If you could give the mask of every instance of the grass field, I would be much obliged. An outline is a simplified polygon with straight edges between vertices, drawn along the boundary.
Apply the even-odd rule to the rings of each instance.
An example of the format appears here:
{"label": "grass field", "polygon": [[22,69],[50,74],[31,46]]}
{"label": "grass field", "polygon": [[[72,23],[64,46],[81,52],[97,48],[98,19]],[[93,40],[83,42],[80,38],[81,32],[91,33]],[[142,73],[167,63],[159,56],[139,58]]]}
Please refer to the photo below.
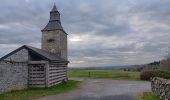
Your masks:
{"label": "grass field", "polygon": [[68,76],[71,77],[77,77],[92,78],[107,78],[119,80],[140,80],[139,74],[141,73],[137,72],[131,72],[120,70],[86,70],[82,69],[84,70],[69,70],[68,72]]}
{"label": "grass field", "polygon": [[157,96],[153,95],[153,93],[149,92],[144,92],[142,96],[141,95],[140,100],[164,100],[162,99],[161,99]]}
{"label": "grass field", "polygon": [[18,90],[9,92],[8,93],[0,94],[0,100],[30,100],[39,98],[44,96],[51,95],[59,93],[68,92],[66,91],[72,90],[77,87],[77,86],[79,82],[77,81],[69,80],[68,82],[60,85],[51,87],[49,88],[33,89]]}

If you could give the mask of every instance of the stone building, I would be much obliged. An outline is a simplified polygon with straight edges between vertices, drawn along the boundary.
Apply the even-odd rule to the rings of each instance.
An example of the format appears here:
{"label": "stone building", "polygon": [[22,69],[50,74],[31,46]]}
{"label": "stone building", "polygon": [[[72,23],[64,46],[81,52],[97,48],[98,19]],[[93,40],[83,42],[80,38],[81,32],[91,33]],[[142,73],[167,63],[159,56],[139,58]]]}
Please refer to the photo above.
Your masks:
{"label": "stone building", "polygon": [[50,19],[48,23],[42,31],[42,48],[40,49],[33,47],[25,45],[15,50],[1,58],[0,59],[0,93],[2,92],[9,91],[15,89],[21,89],[31,87],[48,87],[56,85],[63,82],[63,81],[67,81],[67,66],[69,62],[68,63],[67,54],[67,34],[64,30],[61,24],[60,18],[60,14],[55,5],[50,13]]}

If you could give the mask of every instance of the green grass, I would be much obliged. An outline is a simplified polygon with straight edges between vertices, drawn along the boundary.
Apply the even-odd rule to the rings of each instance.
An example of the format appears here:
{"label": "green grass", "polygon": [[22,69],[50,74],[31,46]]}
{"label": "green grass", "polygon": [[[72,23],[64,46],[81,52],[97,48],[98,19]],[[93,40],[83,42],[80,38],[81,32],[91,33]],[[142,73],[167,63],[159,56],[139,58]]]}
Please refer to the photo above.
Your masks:
{"label": "green grass", "polygon": [[[131,72],[120,70],[86,70],[82,69],[84,70],[69,70],[68,72],[68,76],[71,77],[77,77],[92,78],[107,78],[119,80],[140,80],[140,76],[139,78],[140,73],[138,72]],[[90,72],[90,76],[89,74]]]}
{"label": "green grass", "polygon": [[62,93],[66,92],[75,88],[78,86],[79,81],[76,81],[70,80],[66,82],[66,83],[58,85],[59,86],[55,86],[48,88],[38,88],[40,89],[36,88],[32,89],[18,90],[9,92],[2,94],[0,94],[0,100],[30,100],[39,98],[44,96],[51,95],[55,94]]}
{"label": "green grass", "polygon": [[142,96],[141,95],[140,100],[162,100],[164,99],[160,99],[157,95],[156,97],[153,93],[149,92],[144,92]]}

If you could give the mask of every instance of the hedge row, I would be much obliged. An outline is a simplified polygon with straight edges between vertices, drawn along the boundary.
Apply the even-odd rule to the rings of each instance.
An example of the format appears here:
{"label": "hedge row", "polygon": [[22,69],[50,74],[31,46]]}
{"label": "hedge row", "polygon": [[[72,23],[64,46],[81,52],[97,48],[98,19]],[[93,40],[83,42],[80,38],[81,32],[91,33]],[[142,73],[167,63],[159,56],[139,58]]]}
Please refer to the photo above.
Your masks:
{"label": "hedge row", "polygon": [[147,71],[142,71],[140,75],[140,79],[143,80],[149,80],[153,77],[161,77],[166,79],[170,79],[170,71],[160,70],[145,70]]}

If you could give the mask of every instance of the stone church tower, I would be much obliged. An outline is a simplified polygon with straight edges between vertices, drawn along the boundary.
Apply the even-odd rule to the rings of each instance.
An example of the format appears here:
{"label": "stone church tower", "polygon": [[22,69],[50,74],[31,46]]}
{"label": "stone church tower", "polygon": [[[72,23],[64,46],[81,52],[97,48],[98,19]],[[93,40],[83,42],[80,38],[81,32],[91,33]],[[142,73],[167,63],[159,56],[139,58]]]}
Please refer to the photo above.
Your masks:
{"label": "stone church tower", "polygon": [[52,10],[50,12],[50,19],[48,23],[42,31],[42,49],[49,52],[54,53],[58,56],[66,60],[67,60],[67,34],[64,30],[61,24],[60,18],[60,14],[55,5],[54,5]]}
{"label": "stone church tower", "polygon": [[60,14],[57,9],[55,5],[50,13],[50,19],[48,23],[44,29],[42,29],[42,49],[36,48],[31,46],[25,45],[22,46],[2,57],[0,59],[0,94],[3,92],[7,92],[12,90],[30,88],[42,88],[54,86],[62,83],[63,82],[68,80],[67,74],[67,70],[69,61],[67,59],[67,34],[63,29],[61,25],[60,18]]}

